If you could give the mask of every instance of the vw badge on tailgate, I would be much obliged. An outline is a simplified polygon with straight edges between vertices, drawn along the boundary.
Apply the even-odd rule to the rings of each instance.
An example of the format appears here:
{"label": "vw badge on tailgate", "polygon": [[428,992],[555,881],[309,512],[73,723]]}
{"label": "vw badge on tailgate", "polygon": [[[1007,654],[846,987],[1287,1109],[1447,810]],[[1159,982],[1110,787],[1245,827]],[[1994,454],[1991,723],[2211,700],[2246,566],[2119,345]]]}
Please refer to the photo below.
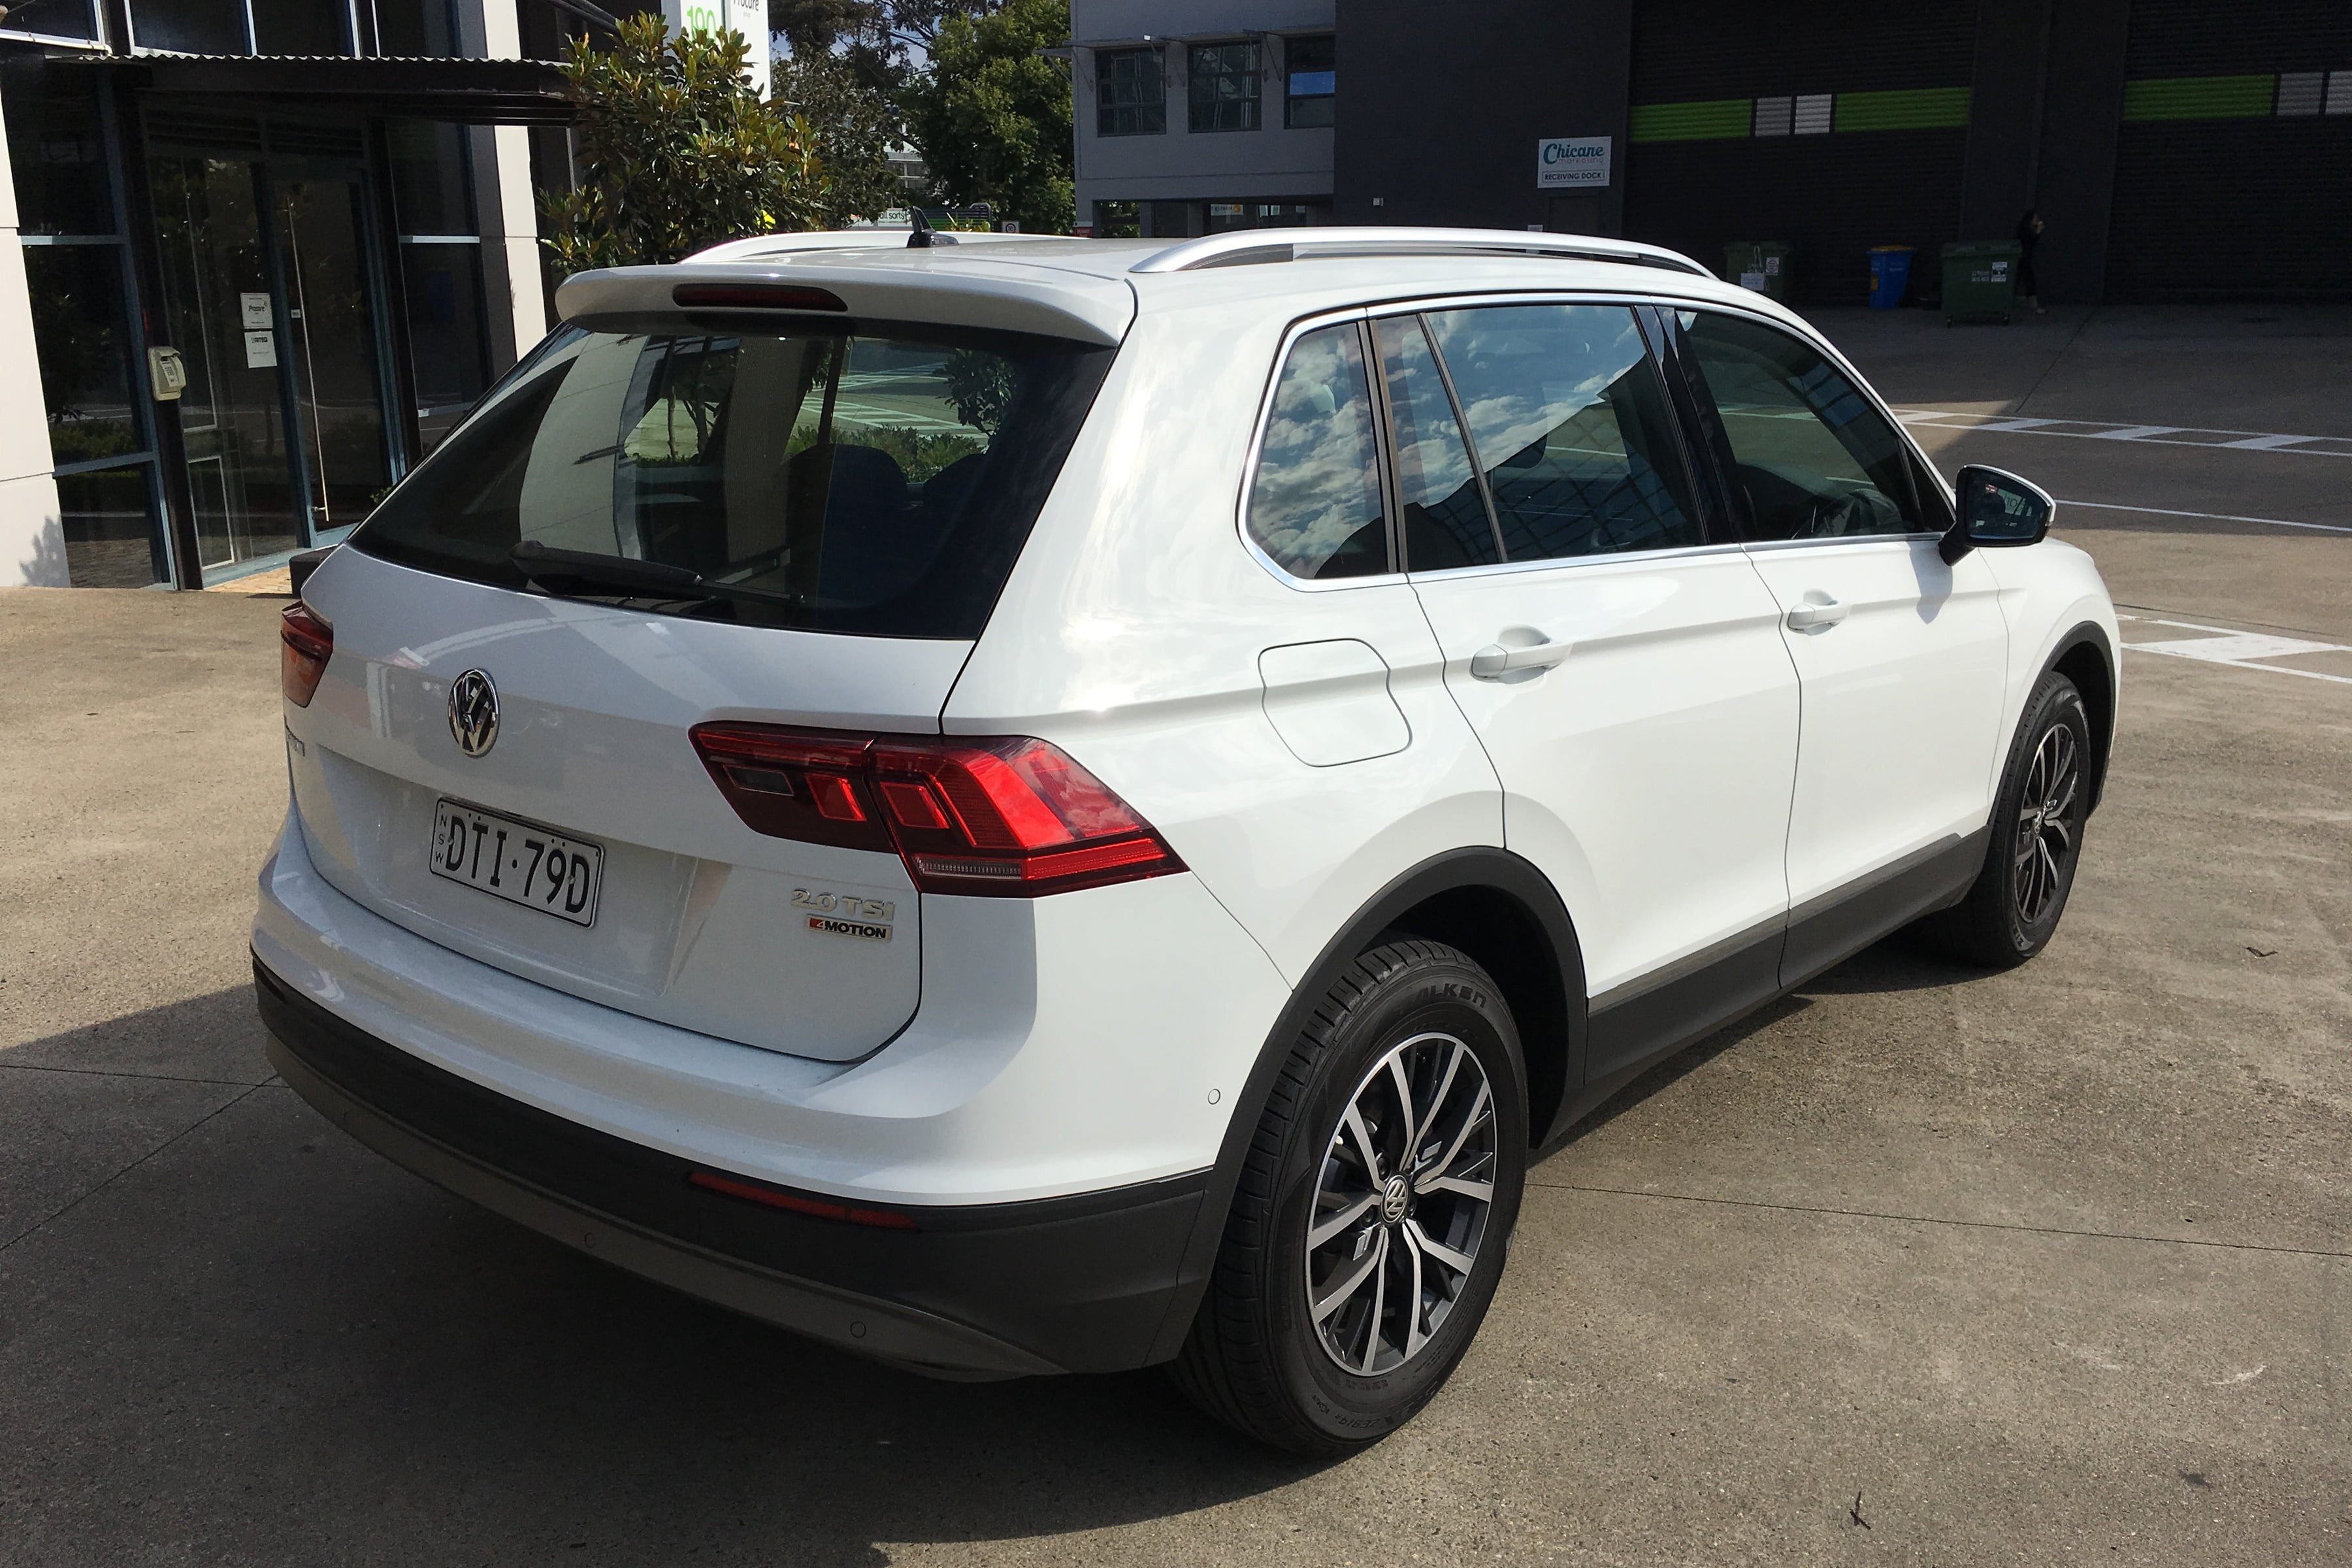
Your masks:
{"label": "vw badge on tailgate", "polygon": [[497,739],[499,723],[499,704],[495,686],[486,671],[475,668],[461,674],[451,685],[448,702],[449,729],[460,750],[469,757],[481,757],[492,748]]}

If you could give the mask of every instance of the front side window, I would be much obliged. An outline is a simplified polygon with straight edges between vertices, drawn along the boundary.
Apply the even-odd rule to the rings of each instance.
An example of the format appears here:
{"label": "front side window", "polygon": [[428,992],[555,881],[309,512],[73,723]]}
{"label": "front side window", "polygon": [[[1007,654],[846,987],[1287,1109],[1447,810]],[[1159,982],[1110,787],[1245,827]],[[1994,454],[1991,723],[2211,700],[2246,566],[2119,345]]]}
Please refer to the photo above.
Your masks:
{"label": "front side window", "polygon": [[1914,492],[1912,462],[1897,432],[1853,384],[1818,351],[1778,329],[1743,318],[1704,311],[1676,313],[1686,352],[1696,361],[1722,419],[1756,539],[1819,539],[1903,533],[1937,526],[1924,518]]}
{"label": "front side window", "polygon": [[1376,428],[1357,325],[1350,323],[1309,331],[1296,342],[1281,372],[1250,495],[1248,526],[1251,537],[1282,570],[1303,579],[1329,579],[1377,574],[1391,569],[1379,482]]}
{"label": "front side window", "polygon": [[1255,131],[1260,128],[1261,74],[1257,44],[1246,42],[1192,46],[1189,58],[1190,131],[1196,132]]}
{"label": "front side window", "polygon": [[1392,422],[1400,509],[1408,570],[1423,572],[1495,563],[1502,556],[1445,382],[1417,316],[1383,319],[1375,324]]}
{"label": "front side window", "polygon": [[1622,306],[1527,305],[1433,312],[1426,318],[1470,426],[1471,445],[1485,473],[1507,561],[1559,558],[1696,545],[1705,539],[1657,372],[1631,310]]}
{"label": "front side window", "polygon": [[1097,89],[1097,134],[1101,136],[1162,134],[1166,131],[1165,96],[1160,51],[1156,47],[1099,52],[1096,57]]}
{"label": "front side window", "polygon": [[1287,80],[1284,124],[1288,128],[1330,127],[1335,124],[1336,42],[1332,35],[1293,37],[1284,41]]}
{"label": "front side window", "polygon": [[629,588],[624,566],[579,572],[580,595],[658,604],[677,613],[800,628],[885,636],[967,638],[979,634],[1098,385],[1111,353],[1053,340],[929,328],[872,335],[757,327],[699,330],[675,320],[655,331],[583,331],[554,343],[511,377],[378,508],[351,542],[369,554],[511,589],[530,582],[511,552],[523,542],[624,563],[648,562],[697,573],[710,588],[676,595]]}

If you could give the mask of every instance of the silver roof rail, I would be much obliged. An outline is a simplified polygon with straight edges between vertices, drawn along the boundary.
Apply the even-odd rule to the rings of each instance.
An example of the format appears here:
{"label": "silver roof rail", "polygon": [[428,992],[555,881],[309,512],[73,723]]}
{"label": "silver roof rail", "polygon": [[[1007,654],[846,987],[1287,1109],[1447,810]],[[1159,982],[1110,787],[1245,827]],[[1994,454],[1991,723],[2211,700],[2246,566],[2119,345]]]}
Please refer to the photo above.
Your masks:
{"label": "silver roof rail", "polygon": [[1712,279],[1715,275],[1692,258],[1664,247],[1601,237],[1460,228],[1389,226],[1237,230],[1189,240],[1152,254],[1129,269],[1139,274],[1179,272],[1210,268],[1287,261],[1311,257],[1370,257],[1522,255],[1652,267]]}

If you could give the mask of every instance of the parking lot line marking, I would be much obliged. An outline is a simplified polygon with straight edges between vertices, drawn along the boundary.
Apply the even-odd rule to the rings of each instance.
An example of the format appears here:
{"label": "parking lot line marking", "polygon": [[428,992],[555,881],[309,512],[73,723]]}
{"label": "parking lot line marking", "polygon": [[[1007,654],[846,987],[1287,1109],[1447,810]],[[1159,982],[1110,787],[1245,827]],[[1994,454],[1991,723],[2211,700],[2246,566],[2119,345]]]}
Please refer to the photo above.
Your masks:
{"label": "parking lot line marking", "polygon": [[2061,500],[2058,504],[2063,506],[2214,521],[2227,521],[2305,530],[2352,534],[2352,526],[2337,525],[2230,514],[2217,514],[2195,511],[2068,500]]}
{"label": "parking lot line marking", "polygon": [[2171,426],[2103,421],[2007,416],[1924,408],[1897,408],[1893,411],[1904,425],[1967,431],[2116,441],[2352,458],[2352,439],[2339,437],[2269,433],[2218,428]]}
{"label": "parking lot line marking", "polygon": [[2209,637],[2123,644],[2126,649],[2188,658],[2213,664],[2314,679],[2335,683],[2352,684],[2351,677],[2254,661],[2309,654],[2352,652],[2352,647],[2199,624],[2148,617],[2119,616],[2118,620],[2218,634]]}
{"label": "parking lot line marking", "polygon": [[1801,1204],[1775,1203],[1764,1201],[1536,1180],[1530,1175],[1525,1184],[1552,1190],[1823,1215],[2074,1237],[2245,1251],[2324,1258],[2352,1258],[2352,1252],[2193,1237],[2167,1237],[1998,1221],[1979,1220]]}

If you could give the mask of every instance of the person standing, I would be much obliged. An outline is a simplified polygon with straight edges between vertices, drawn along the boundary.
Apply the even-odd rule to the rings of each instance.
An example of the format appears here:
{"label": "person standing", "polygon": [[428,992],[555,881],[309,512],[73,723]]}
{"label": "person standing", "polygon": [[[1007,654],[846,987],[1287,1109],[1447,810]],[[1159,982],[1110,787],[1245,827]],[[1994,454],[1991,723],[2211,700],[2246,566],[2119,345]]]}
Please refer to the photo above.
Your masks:
{"label": "person standing", "polygon": [[2020,220],[2014,235],[2021,247],[2017,288],[2036,315],[2046,313],[2039,301],[2036,266],[2036,250],[2044,226],[2037,209],[2030,209]]}

